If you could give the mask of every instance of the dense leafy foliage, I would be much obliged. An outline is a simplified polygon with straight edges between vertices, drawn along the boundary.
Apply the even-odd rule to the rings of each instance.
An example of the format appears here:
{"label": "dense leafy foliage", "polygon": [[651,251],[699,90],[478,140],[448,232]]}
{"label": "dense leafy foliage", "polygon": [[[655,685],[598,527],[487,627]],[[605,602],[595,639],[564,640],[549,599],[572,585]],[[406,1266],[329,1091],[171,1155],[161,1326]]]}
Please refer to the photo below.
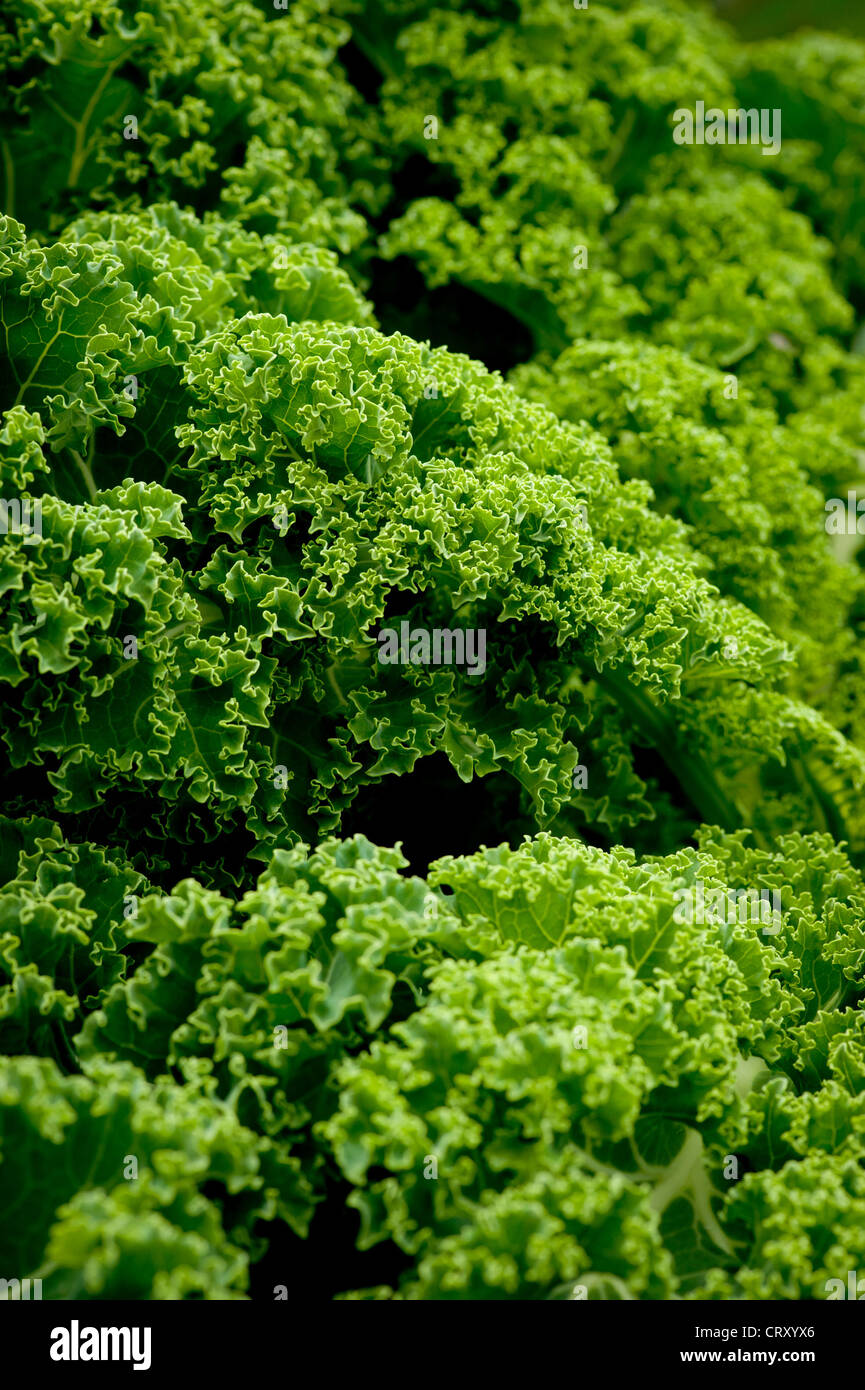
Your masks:
{"label": "dense leafy foliage", "polygon": [[[299,0],[295,3],[9,0],[0,32],[0,319],[0,740],[5,760],[0,862],[0,1275],[43,1278],[47,1298],[244,1299],[297,1283],[348,1298],[816,1298],[865,1258],[863,956],[865,952],[865,599],[858,536],[827,536],[825,501],[856,487],[862,460],[862,182],[861,45],[812,35],[748,46],[686,0],[594,0],[581,12],[553,0],[425,7],[408,0]],[[782,108],[785,145],[775,160],[748,146],[676,146],[671,113],[697,101]],[[485,632],[485,669],[380,660],[380,633],[399,628]],[[773,919],[678,910],[697,894],[773,894]],[[9,522],[25,501],[39,528]]]}

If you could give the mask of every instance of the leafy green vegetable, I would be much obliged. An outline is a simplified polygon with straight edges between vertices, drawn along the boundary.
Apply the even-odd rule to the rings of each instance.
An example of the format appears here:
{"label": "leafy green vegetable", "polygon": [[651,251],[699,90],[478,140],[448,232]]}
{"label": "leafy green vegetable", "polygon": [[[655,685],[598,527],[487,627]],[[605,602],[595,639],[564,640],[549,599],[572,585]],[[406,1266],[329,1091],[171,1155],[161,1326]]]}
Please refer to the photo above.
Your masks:
{"label": "leafy green vegetable", "polygon": [[[360,1299],[818,1299],[865,1256],[861,1141],[865,1087],[865,752],[863,555],[855,518],[863,455],[861,43],[813,34],[745,46],[709,12],[680,0],[415,4],[415,0],[217,0],[206,8],[173,0],[10,0],[0,38],[0,742],[5,763],[0,845],[0,1264],[6,1276],[41,1278],[51,1299],[248,1299],[302,1266],[316,1296]],[[673,113],[696,103],[781,110],[782,150],[674,143]],[[827,535],[826,507],[854,499],[846,536]]]}

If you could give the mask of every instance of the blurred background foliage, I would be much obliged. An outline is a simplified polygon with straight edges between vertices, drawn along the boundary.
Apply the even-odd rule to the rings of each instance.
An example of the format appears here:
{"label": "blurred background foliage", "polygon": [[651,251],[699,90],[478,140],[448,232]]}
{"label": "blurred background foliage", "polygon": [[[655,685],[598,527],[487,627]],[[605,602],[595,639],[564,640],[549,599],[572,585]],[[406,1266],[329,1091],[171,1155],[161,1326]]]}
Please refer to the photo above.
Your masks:
{"label": "blurred background foliage", "polygon": [[804,28],[836,31],[860,36],[865,34],[865,4],[860,0],[715,0],[715,10],[733,25],[744,38],[757,39],[788,34]]}

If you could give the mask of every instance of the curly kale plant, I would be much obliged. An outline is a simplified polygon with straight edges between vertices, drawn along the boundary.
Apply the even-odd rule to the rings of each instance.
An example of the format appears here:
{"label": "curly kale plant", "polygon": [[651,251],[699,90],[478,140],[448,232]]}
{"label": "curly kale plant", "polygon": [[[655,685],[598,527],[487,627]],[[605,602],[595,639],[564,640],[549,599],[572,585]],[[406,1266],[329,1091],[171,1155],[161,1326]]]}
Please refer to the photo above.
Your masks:
{"label": "curly kale plant", "polygon": [[[858,101],[865,47],[814,34],[745,46],[706,9],[678,0],[592,0],[584,12],[551,0],[421,6],[410,0],[215,1],[204,8],[167,0],[9,0],[0,29],[0,742],[4,757],[0,878],[0,1275],[42,1279],[46,1299],[250,1299],[285,1289],[355,1299],[816,1299],[865,1259],[865,604],[856,495],[862,469],[863,119]],[[696,104],[780,109],[784,143],[772,160],[749,144],[677,145],[673,113]],[[443,633],[451,653],[475,638],[476,664],[428,655]],[[833,535],[826,515],[840,498],[854,524]]]}

